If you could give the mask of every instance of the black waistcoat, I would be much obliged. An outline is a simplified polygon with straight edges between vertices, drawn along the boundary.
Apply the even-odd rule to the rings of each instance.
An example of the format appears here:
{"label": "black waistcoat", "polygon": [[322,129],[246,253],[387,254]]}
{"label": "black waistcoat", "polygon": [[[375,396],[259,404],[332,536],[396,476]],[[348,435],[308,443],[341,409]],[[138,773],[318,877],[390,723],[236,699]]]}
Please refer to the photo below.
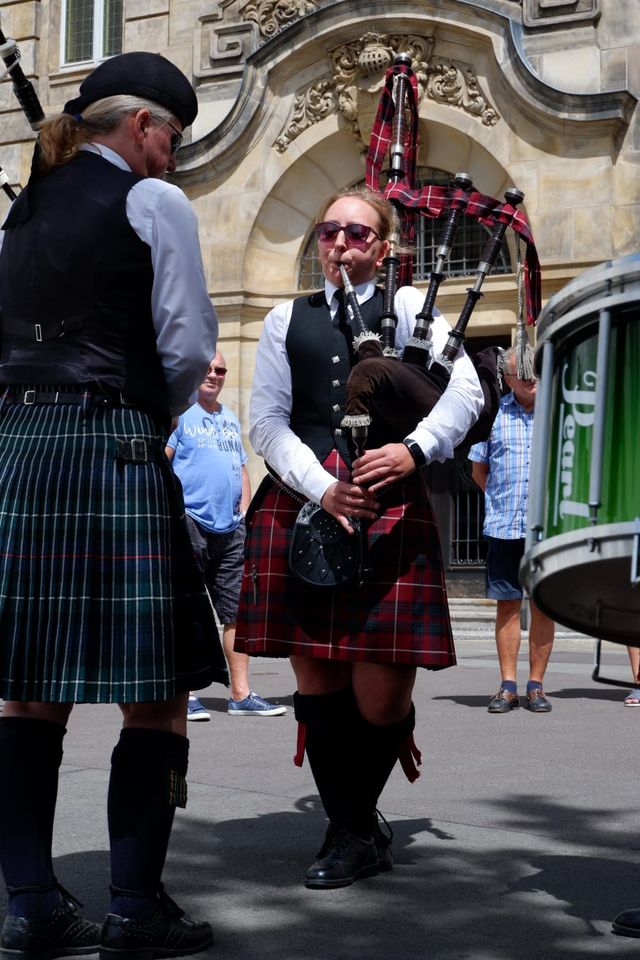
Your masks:
{"label": "black waistcoat", "polygon": [[[349,466],[353,457],[353,447],[349,430],[341,430],[340,425],[346,409],[346,382],[355,358],[349,340],[331,319],[324,292],[319,292],[294,300],[286,342],[292,377],[292,407],[290,425],[293,432],[311,448],[321,463],[335,446]],[[383,301],[383,292],[377,289],[374,296],[359,307],[368,329],[379,332]]]}
{"label": "black waistcoat", "polygon": [[73,160],[30,184],[15,202],[7,218],[0,262],[1,315],[0,320],[0,383],[57,384],[100,382],[122,392],[127,401],[163,418],[166,414],[166,388],[161,363],[157,353],[151,310],[152,269],[150,248],[137,236],[126,218],[126,197],[133,185],[143,179],[83,150]]}

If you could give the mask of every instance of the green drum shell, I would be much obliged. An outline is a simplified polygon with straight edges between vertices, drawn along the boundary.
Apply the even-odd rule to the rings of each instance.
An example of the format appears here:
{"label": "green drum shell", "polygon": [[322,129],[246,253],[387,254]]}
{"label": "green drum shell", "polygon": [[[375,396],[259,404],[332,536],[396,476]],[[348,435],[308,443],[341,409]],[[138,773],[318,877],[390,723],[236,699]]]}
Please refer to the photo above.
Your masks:
{"label": "green drum shell", "polygon": [[[528,525],[531,531],[521,570],[522,581],[539,607],[555,620],[581,632],[609,640],[640,646],[640,589],[638,563],[640,533],[640,255],[635,254],[586,272],[554,296],[540,316],[536,364],[540,373],[545,342],[553,345],[551,384],[546,382],[550,371],[544,370],[537,401],[530,483],[545,484],[542,523],[530,514]],[[599,507],[590,509],[589,501],[596,408],[603,402],[606,408],[600,453],[602,476]],[[611,312],[611,332],[606,360],[607,386],[603,401],[596,402],[596,362],[599,337],[598,326],[601,309]],[[539,422],[538,398],[544,385],[550,397],[543,423]],[[545,453],[540,457],[536,433],[544,437]]]}
{"label": "green drum shell", "polygon": [[[557,352],[552,398],[552,417],[549,426],[549,460],[546,481],[547,492],[545,534],[547,538],[591,526],[589,504],[589,491],[595,414],[596,360],[598,341],[597,330],[592,323],[584,329],[584,335]],[[595,515],[599,525],[631,520],[640,517],[640,319],[638,305],[620,305],[614,309],[608,359],[608,385],[605,399],[606,413],[603,450],[601,503]]]}

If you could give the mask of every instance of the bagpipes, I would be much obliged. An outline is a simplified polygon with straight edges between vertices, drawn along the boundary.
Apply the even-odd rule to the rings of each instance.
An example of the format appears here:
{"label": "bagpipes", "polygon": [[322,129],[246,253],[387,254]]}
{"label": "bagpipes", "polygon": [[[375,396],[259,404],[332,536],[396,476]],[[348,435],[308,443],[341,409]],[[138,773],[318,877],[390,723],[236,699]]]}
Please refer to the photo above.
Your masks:
{"label": "bagpipes", "polygon": [[[352,369],[347,384],[347,405],[342,427],[350,428],[358,451],[392,442],[401,442],[432,409],[447,388],[455,360],[465,340],[465,332],[485,279],[497,262],[508,226],[526,243],[527,253],[523,271],[528,323],[534,323],[540,308],[540,267],[528,221],[517,208],[525,195],[514,187],[506,191],[504,204],[472,189],[471,179],[464,173],[456,175],[452,188],[432,186],[415,188],[418,114],[417,107],[417,81],[408,55],[398,55],[387,74],[371,138],[367,161],[367,186],[388,198],[398,211],[402,226],[400,250],[410,245],[415,233],[414,222],[416,210],[431,218],[447,213],[422,310],[417,315],[415,329],[399,360],[395,351],[395,316],[393,307],[397,286],[411,282],[411,259],[407,253],[397,254],[397,238],[392,239],[390,255],[384,261],[386,272],[384,303],[380,338],[370,333],[363,322],[354,291],[343,270],[345,297],[355,335],[354,344],[358,360]],[[437,291],[444,277],[444,266],[451,251],[461,216],[468,215],[492,228],[481,255],[474,285],[468,289],[466,302],[440,356],[432,358],[430,332]],[[498,364],[499,349],[491,346],[472,357],[483,389],[484,407],[478,420],[465,437],[465,444],[487,439],[498,409],[501,394]],[[523,360],[528,341],[524,321],[524,302],[519,297],[519,322],[525,336],[517,335],[516,342],[522,345]],[[380,172],[388,151],[391,160],[387,187],[380,191]]]}
{"label": "bagpipes", "polygon": [[[15,40],[6,37],[0,27],[0,55],[11,79],[14,92],[31,127],[36,131],[38,125],[45,117],[35,89],[32,83],[25,75],[20,64],[20,53]],[[13,202],[18,196],[9,184],[8,176],[0,165],[0,185],[7,195]]]}

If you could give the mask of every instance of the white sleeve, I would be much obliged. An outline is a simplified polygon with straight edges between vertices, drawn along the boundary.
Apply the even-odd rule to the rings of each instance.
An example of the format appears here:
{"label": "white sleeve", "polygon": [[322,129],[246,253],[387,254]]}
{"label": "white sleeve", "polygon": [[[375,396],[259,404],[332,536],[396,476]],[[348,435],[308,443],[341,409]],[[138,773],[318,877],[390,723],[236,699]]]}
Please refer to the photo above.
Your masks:
{"label": "white sleeve", "polygon": [[[435,460],[442,461],[453,456],[455,447],[461,442],[477,419],[483,407],[484,397],[474,365],[462,348],[454,362],[451,377],[446,389],[430,413],[420,421],[406,439],[415,440],[424,452],[427,462]],[[415,325],[415,316],[422,308],[424,297],[420,291],[410,287],[402,287],[397,292],[395,304],[398,315],[397,347],[402,350]],[[431,328],[433,357],[437,357],[442,352],[451,328],[439,311],[435,309],[433,323]]]}
{"label": "white sleeve", "polygon": [[180,414],[195,401],[195,393],[216,351],[218,324],[214,308],[209,298],[200,249],[197,220],[189,201],[180,189],[162,180],[147,178],[134,185],[127,198],[127,216],[134,230],[150,248],[154,275],[151,306],[158,353],[162,363],[169,395],[169,403],[172,416]]}
{"label": "white sleeve", "polygon": [[255,370],[250,402],[250,421],[249,438],[254,449],[276,472],[286,484],[315,502],[319,503],[326,490],[336,480],[319,462],[310,447],[303,443],[289,427],[292,404],[292,388],[291,373],[286,347],[286,338],[292,311],[292,300],[276,307],[267,315],[257,349]]}

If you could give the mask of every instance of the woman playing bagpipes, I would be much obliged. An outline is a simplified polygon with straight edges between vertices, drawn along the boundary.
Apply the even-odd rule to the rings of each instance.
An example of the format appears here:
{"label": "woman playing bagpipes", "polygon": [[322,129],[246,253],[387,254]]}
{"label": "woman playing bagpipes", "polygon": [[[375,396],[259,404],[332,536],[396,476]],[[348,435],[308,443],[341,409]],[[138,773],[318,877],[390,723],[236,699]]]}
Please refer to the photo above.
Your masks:
{"label": "woman playing bagpipes", "polygon": [[[428,416],[415,415],[414,428],[397,442],[384,442],[356,456],[348,430],[340,427],[346,408],[346,383],[355,358],[349,308],[344,306],[342,265],[366,327],[379,331],[384,297],[374,281],[396,231],[396,212],[390,202],[367,188],[333,194],[322,206],[314,228],[325,281],[323,291],[278,305],[267,315],[258,347],[250,410],[250,441],[269,466],[269,475],[255,499],[248,526],[248,544],[235,649],[256,656],[289,657],[296,677],[295,712],[299,725],[298,764],[305,750],[330,824],[322,847],[305,880],[310,888],[340,887],[392,867],[390,840],[379,825],[376,810],[380,795],[398,758],[410,780],[417,778],[412,695],[417,666],[438,670],[455,664],[439,538],[421,467],[449,457],[478,417],[484,399],[474,367],[462,349],[453,363],[449,383]],[[303,502],[318,503],[356,541],[361,524],[368,540],[367,575],[330,587],[305,584],[292,573],[288,561],[290,534]],[[411,335],[424,295],[413,287],[401,287],[395,296],[396,344],[400,351]],[[451,328],[436,309],[431,329],[433,356],[441,354]]]}

